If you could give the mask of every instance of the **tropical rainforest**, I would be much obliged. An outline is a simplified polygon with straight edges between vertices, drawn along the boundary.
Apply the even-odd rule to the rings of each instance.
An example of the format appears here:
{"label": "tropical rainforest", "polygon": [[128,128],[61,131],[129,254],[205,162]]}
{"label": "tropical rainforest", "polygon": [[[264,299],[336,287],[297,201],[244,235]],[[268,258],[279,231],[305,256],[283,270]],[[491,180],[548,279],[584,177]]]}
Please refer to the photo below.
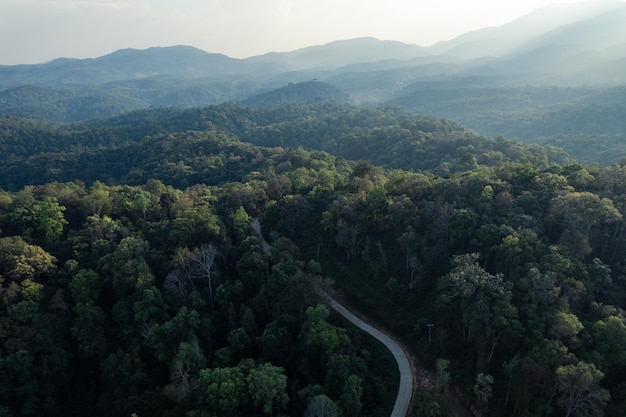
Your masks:
{"label": "tropical rainforest", "polygon": [[365,38],[333,42],[296,51],[236,59],[186,46],[119,51],[94,59],[61,58],[44,64],[0,67],[0,417],[47,416],[226,417],[230,416],[377,417],[391,415],[401,373],[390,351],[334,311],[319,290],[329,292],[365,320],[398,340],[414,360],[416,385],[410,417],[623,417],[626,409],[626,62],[624,1],[608,1],[553,5],[499,27],[472,32],[428,47]]}
{"label": "tropical rainforest", "polygon": [[[224,416],[233,415],[380,416],[390,412],[399,375],[389,352],[330,311],[315,293],[316,286],[331,287],[408,346],[430,378],[414,397],[412,416],[451,416],[449,397],[454,395],[473,415],[500,416],[621,415],[626,406],[626,355],[624,233],[626,163],[582,166],[562,150],[484,137],[451,121],[412,115],[396,108],[358,108],[351,105],[317,102],[256,108],[227,104],[194,109],[154,108],[70,125],[54,125],[11,117],[1,119],[0,270],[0,414],[8,416],[103,415]],[[251,222],[260,219],[262,235],[272,244],[271,256],[266,255]]]}

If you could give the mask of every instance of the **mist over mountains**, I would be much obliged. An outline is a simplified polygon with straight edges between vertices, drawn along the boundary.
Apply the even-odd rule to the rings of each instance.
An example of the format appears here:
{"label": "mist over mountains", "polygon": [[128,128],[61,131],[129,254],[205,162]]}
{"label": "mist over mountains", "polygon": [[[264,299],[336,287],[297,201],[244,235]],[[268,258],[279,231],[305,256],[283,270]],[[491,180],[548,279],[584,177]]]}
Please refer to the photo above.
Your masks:
{"label": "mist over mountains", "polygon": [[[422,47],[394,41],[384,41],[372,38],[342,40],[289,52],[278,53],[273,52],[244,59],[234,59],[221,54],[209,53],[190,46],[155,47],[144,50],[124,49],[93,59],[76,59],[60,58],[44,64],[30,65],[0,66],[0,87],[4,89],[28,83],[44,85],[75,84],[101,84],[114,81],[140,79],[166,75],[186,80],[248,77],[270,83],[272,79],[289,77],[298,78],[314,76],[328,78],[346,72],[369,72],[383,70],[394,70],[403,73],[400,69],[411,68],[415,78],[420,79],[429,76],[459,76],[478,73],[506,78],[508,83],[554,81],[556,76],[567,74],[567,79],[560,82],[601,84],[624,82],[626,73],[616,71],[626,58],[626,3],[611,0],[605,1],[555,5],[546,7],[499,27],[487,28],[462,35],[452,40],[438,43],[430,47]],[[436,65],[438,71],[424,71],[423,67]],[[612,74],[612,79],[606,79],[606,74]]]}
{"label": "mist over mountains", "polygon": [[[236,59],[187,46],[126,49],[93,59],[58,59],[41,65],[0,65],[0,417],[131,416],[194,417],[243,415],[248,417],[334,415],[377,417],[390,414],[397,391],[412,401],[410,416],[558,417],[568,415],[623,417],[626,406],[626,76],[626,2],[588,2],[545,8],[501,27],[483,29],[428,47],[368,38],[342,40],[289,52]],[[405,373],[383,346],[330,312],[321,296],[326,289],[348,301],[346,305],[404,343],[418,368]],[[410,390],[397,389],[399,380],[409,373],[420,383]]]}
{"label": "mist over mountains", "polygon": [[[341,40],[288,52],[274,52],[242,59],[207,52],[191,46],[154,47],[144,50],[126,49],[93,59],[60,58],[44,64],[0,66],[0,116],[19,117],[55,123],[65,123],[112,116],[143,108],[169,106],[190,108],[230,102],[257,107],[319,101],[368,105],[395,105],[416,114],[451,119],[488,136],[502,136],[534,143],[557,144],[571,151],[577,134],[598,135],[612,143],[626,141],[626,114],[624,89],[619,87],[626,83],[626,2],[605,0],[548,6],[499,27],[484,28],[428,47],[372,38]],[[589,121],[581,131],[581,120]],[[580,115],[594,115],[592,120]]]}

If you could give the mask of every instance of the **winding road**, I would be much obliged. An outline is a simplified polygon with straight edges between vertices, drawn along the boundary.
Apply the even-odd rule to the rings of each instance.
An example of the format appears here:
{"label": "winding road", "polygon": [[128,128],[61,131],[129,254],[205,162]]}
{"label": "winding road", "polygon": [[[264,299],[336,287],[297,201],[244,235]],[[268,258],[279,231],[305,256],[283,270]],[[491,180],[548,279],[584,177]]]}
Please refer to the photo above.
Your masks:
{"label": "winding road", "polygon": [[400,376],[399,388],[395,403],[391,413],[391,417],[403,417],[407,416],[409,409],[414,385],[413,374],[409,359],[401,346],[390,337],[378,329],[372,326],[361,319],[334,298],[320,288],[317,288],[318,295],[332,308],[356,326],[371,335],[385,345],[392,353],[398,365]]}
{"label": "winding road", "polygon": [[[381,342],[391,351],[398,365],[400,376],[399,388],[395,403],[391,413],[391,417],[406,417],[409,411],[410,404],[415,383],[411,365],[408,356],[399,344],[386,334],[380,330],[367,323],[360,318],[325,291],[318,287],[316,290],[317,294],[334,310],[356,326],[369,334]],[[260,238],[263,250],[266,255],[271,255],[271,246],[266,242],[261,233],[261,227],[259,219],[257,218],[253,221],[252,226]]]}

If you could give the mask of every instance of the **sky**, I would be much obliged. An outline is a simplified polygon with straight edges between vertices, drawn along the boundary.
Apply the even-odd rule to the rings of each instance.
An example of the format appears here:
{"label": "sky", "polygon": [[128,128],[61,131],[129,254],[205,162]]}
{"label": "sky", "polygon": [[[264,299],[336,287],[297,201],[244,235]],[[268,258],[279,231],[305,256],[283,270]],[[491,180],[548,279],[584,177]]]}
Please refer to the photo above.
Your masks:
{"label": "sky", "polygon": [[324,44],[332,41],[366,36],[426,46],[484,27],[501,25],[548,4],[577,2],[575,0],[0,0],[0,65],[28,64],[46,62],[59,57],[86,58],[101,56],[123,48],[143,49],[154,46],[191,45],[209,52],[221,53],[237,59],[272,52],[290,51],[309,46]]}

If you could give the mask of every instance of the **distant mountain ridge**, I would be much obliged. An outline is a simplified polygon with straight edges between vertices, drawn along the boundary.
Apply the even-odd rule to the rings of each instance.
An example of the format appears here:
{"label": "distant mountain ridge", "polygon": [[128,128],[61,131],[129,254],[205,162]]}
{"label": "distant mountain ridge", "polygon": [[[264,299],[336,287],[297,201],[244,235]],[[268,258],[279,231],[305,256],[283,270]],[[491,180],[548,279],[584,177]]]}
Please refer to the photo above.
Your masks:
{"label": "distant mountain ridge", "polygon": [[62,58],[43,64],[7,66],[0,67],[0,88],[24,84],[41,84],[48,85],[71,84],[100,84],[114,81],[147,78],[159,75],[170,75],[183,79],[195,79],[209,77],[218,77],[226,75],[243,75],[257,70],[263,67],[219,54],[209,53],[190,46],[174,46],[172,47],[154,47],[143,50],[129,49],[119,50],[107,55],[91,59],[72,59]]}
{"label": "distant mountain ridge", "polygon": [[290,70],[319,69],[337,68],[364,63],[369,63],[390,60],[407,60],[421,56],[428,55],[427,48],[417,46],[396,41],[380,40],[370,37],[365,37],[348,40],[339,40],[322,45],[312,46],[290,52],[275,53],[275,52],[248,58],[247,62],[262,63],[280,62],[286,68]]}
{"label": "distant mountain ridge", "polygon": [[[60,58],[44,64],[0,66],[0,117],[17,117],[59,124],[113,116],[134,110],[155,107],[191,108],[231,102],[257,107],[320,101],[361,105],[396,105],[417,114],[448,118],[490,136],[504,135],[523,140],[536,140],[534,126],[549,126],[540,132],[547,137],[566,132],[559,124],[578,126],[573,119],[583,104],[577,99],[605,91],[617,91],[620,107],[626,100],[618,86],[626,83],[626,1],[602,0],[548,6],[501,26],[467,33],[452,40],[425,47],[371,38],[341,40],[288,52],[272,53],[241,59],[210,53],[191,46],[152,47],[144,50],[124,49],[93,59]],[[573,89],[567,98],[549,106],[542,104],[553,92]],[[596,105],[611,107],[600,100],[583,105],[590,109]],[[601,129],[592,131],[594,135],[617,133]]]}
{"label": "distant mountain ridge", "polygon": [[546,6],[501,26],[485,28],[463,34],[451,40],[440,42],[432,46],[429,51],[434,54],[447,54],[466,59],[474,59],[487,56],[495,58],[522,52],[528,44],[561,27],[572,25],[612,12],[626,9],[626,4],[620,1],[612,0],[601,0],[599,1],[586,1],[578,3],[556,4]]}
{"label": "distant mountain ridge", "polygon": [[[626,3],[615,0],[604,0],[548,6],[499,27],[487,28],[462,35],[452,40],[438,43],[430,47],[422,47],[395,41],[361,38],[341,40],[288,52],[273,52],[244,59],[236,59],[220,54],[206,52],[191,46],[155,47],[142,50],[124,49],[94,59],[75,59],[61,58],[44,64],[0,66],[0,90],[26,84],[54,85],[63,84],[96,84],[166,75],[182,79],[229,79],[247,77],[254,80],[293,77],[292,81],[304,81],[308,79],[334,76],[343,72],[368,72],[383,69],[414,68],[418,78],[423,65],[455,63],[461,65],[460,72],[471,74],[488,70],[498,75],[511,76],[534,69],[534,79],[540,79],[544,72],[549,76],[560,73],[558,65],[567,65],[573,83],[577,75],[589,73],[590,68],[599,73],[612,73],[613,82],[626,82],[626,75],[615,74],[626,56]],[[547,67],[542,67],[541,60],[550,55],[552,60]],[[607,81],[581,77],[580,82],[603,82]],[[450,75],[449,70],[441,69],[437,76]],[[304,78],[296,79],[305,72]]]}

